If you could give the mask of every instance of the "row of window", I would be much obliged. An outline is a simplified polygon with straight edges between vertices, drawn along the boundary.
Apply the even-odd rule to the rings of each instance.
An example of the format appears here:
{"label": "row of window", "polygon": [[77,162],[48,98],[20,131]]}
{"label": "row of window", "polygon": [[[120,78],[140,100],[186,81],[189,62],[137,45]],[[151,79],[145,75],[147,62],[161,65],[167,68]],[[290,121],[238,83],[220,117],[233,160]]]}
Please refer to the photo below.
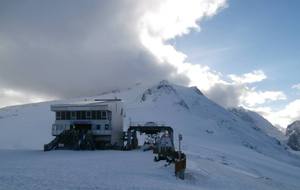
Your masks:
{"label": "row of window", "polygon": [[[109,130],[111,129],[109,124],[103,124],[105,125],[97,124],[94,129],[95,130]],[[62,131],[66,129],[68,125],[54,125],[53,128],[55,130]]]}
{"label": "row of window", "polygon": [[107,111],[57,111],[56,114],[56,120],[108,120],[106,119],[110,120],[111,118],[111,112]]}

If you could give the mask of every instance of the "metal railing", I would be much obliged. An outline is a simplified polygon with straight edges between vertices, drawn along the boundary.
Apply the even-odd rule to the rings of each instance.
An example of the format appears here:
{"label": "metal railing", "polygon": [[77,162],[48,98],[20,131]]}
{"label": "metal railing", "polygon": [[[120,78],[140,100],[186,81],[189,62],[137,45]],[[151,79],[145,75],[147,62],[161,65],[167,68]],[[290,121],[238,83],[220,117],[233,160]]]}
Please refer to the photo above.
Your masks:
{"label": "metal railing", "polygon": [[130,121],[129,124],[129,126],[168,126],[164,123],[166,122],[157,121],[153,122],[154,121]]}

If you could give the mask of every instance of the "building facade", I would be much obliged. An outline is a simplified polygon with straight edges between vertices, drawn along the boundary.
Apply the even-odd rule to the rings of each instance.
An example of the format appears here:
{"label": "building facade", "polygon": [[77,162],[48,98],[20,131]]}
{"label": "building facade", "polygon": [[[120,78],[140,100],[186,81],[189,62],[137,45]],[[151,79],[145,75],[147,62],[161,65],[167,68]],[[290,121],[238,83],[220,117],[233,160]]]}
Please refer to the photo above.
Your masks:
{"label": "building facade", "polygon": [[82,102],[67,104],[57,104],[51,106],[51,111],[55,112],[55,122],[52,126],[52,136],[59,136],[63,131],[68,130],[73,130],[78,131],[81,133],[86,133],[88,132],[92,134],[95,142],[99,144],[115,146],[123,146],[123,142],[122,138],[123,132],[123,121],[124,113],[123,104],[120,99],[103,99],[90,102]]}

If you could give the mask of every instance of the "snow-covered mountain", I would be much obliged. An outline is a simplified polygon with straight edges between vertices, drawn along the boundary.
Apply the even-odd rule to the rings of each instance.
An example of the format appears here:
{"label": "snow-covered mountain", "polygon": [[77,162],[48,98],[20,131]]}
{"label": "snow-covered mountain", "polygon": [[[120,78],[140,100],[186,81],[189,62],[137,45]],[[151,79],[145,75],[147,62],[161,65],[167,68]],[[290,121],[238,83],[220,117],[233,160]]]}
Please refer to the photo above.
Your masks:
{"label": "snow-covered mountain", "polygon": [[295,121],[289,125],[287,126],[286,130],[286,134],[288,137],[291,133],[295,132],[299,132],[300,134],[300,121],[298,120],[296,121]]}
{"label": "snow-covered mountain", "polygon": [[185,87],[169,83],[168,81],[162,81],[157,84],[151,85],[145,85],[139,84],[131,88],[116,91],[93,97],[25,105],[4,108],[0,110],[0,149],[42,149],[43,145],[51,140],[51,126],[54,120],[54,114],[50,112],[50,105],[59,102],[88,101],[98,98],[113,98],[117,97],[123,99],[126,112],[125,129],[131,121],[155,121],[162,122],[173,127],[176,136],[180,133],[184,135],[183,148],[188,157],[188,167],[187,172],[193,182],[187,186],[198,189],[199,185],[205,189],[241,189],[247,187],[251,189],[300,189],[300,184],[298,180],[300,176],[300,160],[298,156],[286,150],[286,146],[280,142],[281,134],[267,121],[256,113],[241,109],[235,109],[227,110],[208,99],[197,87]]}
{"label": "snow-covered mountain", "polygon": [[240,108],[233,108],[229,109],[229,111],[254,127],[254,129],[258,130],[262,130],[265,133],[271,137],[273,137],[281,141],[287,140],[283,132],[281,132],[278,128],[274,126],[267,120],[263,117],[257,113],[246,109],[242,107],[238,107]]}
{"label": "snow-covered mountain", "polygon": [[300,121],[298,120],[299,121],[294,121],[294,122],[287,126],[286,131],[286,135],[288,138],[288,143],[287,141],[288,146],[290,146],[293,150],[300,151]]}

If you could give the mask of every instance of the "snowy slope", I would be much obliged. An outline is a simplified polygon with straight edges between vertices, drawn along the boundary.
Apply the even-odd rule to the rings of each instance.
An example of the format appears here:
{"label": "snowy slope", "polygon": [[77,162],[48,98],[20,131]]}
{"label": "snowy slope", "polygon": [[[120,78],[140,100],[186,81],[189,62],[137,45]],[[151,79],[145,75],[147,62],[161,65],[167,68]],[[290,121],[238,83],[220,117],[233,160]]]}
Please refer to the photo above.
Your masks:
{"label": "snowy slope", "polygon": [[[189,88],[172,84],[166,81],[162,81],[157,84],[148,86],[138,85],[128,89],[103,94],[95,97],[84,98],[80,100],[92,100],[96,98],[123,98],[126,112],[125,125],[132,121],[157,121],[162,122],[173,127],[176,136],[181,132],[184,138],[183,147],[188,157],[188,180],[177,186],[172,184],[178,184],[175,178],[169,178],[173,171],[160,165],[161,169],[147,171],[151,164],[137,167],[131,179],[138,178],[136,189],[141,189],[144,184],[145,189],[152,189],[147,186],[154,177],[156,183],[170,186],[156,189],[182,189],[182,185],[187,189],[226,189],[241,189],[248,187],[247,189],[300,189],[300,184],[298,180],[300,176],[300,160],[298,156],[286,151],[284,146],[280,145],[271,133],[272,129],[266,121],[261,120],[258,116],[251,113],[251,122],[240,115],[240,111],[234,113],[223,108],[208,99],[195,87]],[[11,107],[0,110],[0,127],[2,131],[0,135],[0,149],[39,149],[51,139],[51,125],[54,119],[54,114],[50,112],[50,105],[55,102],[47,102],[43,103]],[[57,164],[59,159],[68,160],[69,154],[64,152],[60,153],[53,152],[47,153],[49,157],[43,157],[44,152],[38,151],[7,151],[1,150],[0,168],[5,161],[4,157],[9,157],[14,154],[18,157],[8,163],[20,162],[19,158],[24,154],[30,161],[40,158],[48,160],[54,157],[53,165]],[[119,165],[118,157],[127,160],[135,160],[139,163],[146,159],[144,153],[114,152],[117,156],[105,151],[105,152],[88,153],[87,156],[92,159],[96,156],[101,161],[101,154],[122,170],[131,170],[129,164],[127,168]],[[75,159],[81,159],[83,153],[75,153],[71,151],[70,157],[75,160],[73,164],[79,164]],[[89,186],[101,187],[102,182],[107,185],[104,180],[98,179],[97,183],[90,182]],[[54,166],[40,166],[45,170],[57,170]],[[84,166],[91,169],[95,174],[92,163],[86,162]],[[5,174],[12,174],[16,168],[12,167]],[[131,189],[136,187],[123,185],[121,189]],[[31,161],[24,169],[30,171]],[[116,170],[106,171],[111,175]],[[148,159],[152,160],[151,155],[147,155]],[[76,176],[72,176],[72,180],[76,180]],[[143,179],[134,175],[141,175]],[[140,153],[144,156],[135,156]],[[0,176],[0,182],[4,178]],[[102,166],[98,166],[101,171]]]}
{"label": "snowy slope", "polygon": [[265,133],[269,135],[271,137],[273,137],[281,141],[286,140],[286,138],[283,132],[282,132],[277,128],[273,126],[270,122],[260,115],[257,113],[240,107],[238,108],[232,108],[228,110],[243,120],[248,123],[253,125],[253,127],[257,130],[261,130]]}

